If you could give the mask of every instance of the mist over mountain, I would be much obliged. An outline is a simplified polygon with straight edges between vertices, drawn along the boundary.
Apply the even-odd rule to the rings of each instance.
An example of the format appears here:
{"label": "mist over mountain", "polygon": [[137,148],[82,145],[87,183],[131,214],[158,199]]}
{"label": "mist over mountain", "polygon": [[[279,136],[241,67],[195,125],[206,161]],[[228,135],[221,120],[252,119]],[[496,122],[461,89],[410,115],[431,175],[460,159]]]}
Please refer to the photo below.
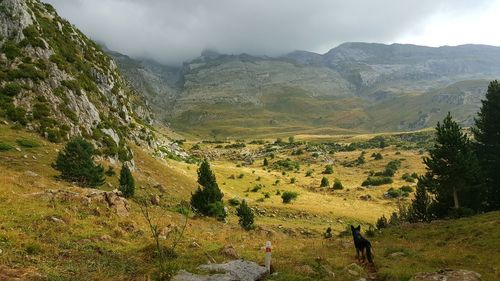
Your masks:
{"label": "mist over mountain", "polygon": [[218,134],[229,135],[239,134],[251,128],[264,134],[269,130],[285,131],[330,132],[347,130],[366,131],[414,130],[432,126],[450,110],[464,126],[470,126],[489,81],[500,76],[500,48],[486,45],[464,45],[453,47],[446,46],[438,48],[404,44],[390,44],[360,43],[344,43],[324,54],[302,51],[295,51],[279,57],[255,56],[246,54],[229,55],[207,50],[198,57],[184,63],[182,67],[165,66],[149,60],[137,60],[111,52],[125,76],[136,88],[145,93],[160,119],[180,130],[195,130],[205,134],[214,131]]}

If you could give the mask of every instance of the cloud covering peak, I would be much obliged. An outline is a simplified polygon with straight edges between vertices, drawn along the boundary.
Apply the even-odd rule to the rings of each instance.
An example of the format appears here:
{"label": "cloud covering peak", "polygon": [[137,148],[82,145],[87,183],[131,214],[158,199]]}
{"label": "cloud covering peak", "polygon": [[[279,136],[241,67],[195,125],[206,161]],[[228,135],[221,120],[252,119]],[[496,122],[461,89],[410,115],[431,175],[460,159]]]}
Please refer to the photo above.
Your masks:
{"label": "cloud covering peak", "polygon": [[62,16],[68,19],[93,39],[104,43],[111,49],[135,57],[148,58],[174,65],[198,56],[203,49],[212,49],[224,53],[247,53],[257,55],[279,55],[296,49],[323,52],[343,42],[352,41],[379,42],[392,42],[422,27],[427,20],[438,14],[457,15],[479,9],[488,1],[444,0],[384,0],[378,1],[364,0],[209,0],[50,0],[43,0],[53,5]]}

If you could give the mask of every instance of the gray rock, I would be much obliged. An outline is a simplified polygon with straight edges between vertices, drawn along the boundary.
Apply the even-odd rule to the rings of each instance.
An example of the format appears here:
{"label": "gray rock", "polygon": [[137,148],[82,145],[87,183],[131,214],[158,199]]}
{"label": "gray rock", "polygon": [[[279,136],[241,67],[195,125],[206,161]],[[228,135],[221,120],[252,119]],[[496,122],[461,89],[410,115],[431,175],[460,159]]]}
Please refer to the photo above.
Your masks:
{"label": "gray rock", "polygon": [[260,280],[267,275],[267,270],[263,267],[253,262],[241,260],[237,260],[222,264],[217,264],[201,265],[198,269],[209,272],[219,272],[221,273],[210,275],[195,275],[181,270],[173,279],[175,281],[253,281]]}
{"label": "gray rock", "polygon": [[410,281],[481,281],[481,275],[476,272],[465,270],[461,270],[443,269],[445,270],[440,270],[436,272],[430,273],[417,273]]}

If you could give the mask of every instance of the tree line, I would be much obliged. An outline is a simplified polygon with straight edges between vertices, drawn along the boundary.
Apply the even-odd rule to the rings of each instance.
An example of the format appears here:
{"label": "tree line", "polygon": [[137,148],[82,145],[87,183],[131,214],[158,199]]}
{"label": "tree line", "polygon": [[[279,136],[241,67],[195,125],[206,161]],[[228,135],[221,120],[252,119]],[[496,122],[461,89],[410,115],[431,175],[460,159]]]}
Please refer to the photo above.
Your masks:
{"label": "tree line", "polygon": [[490,82],[486,95],[479,112],[475,118],[475,124],[471,129],[470,135],[462,129],[449,113],[442,122],[438,122],[435,133],[435,145],[429,151],[429,156],[423,157],[427,172],[418,178],[418,182],[415,197],[407,210],[400,211],[400,216],[411,222],[429,221],[434,219],[458,217],[470,215],[477,213],[500,210],[500,84],[497,80]]}

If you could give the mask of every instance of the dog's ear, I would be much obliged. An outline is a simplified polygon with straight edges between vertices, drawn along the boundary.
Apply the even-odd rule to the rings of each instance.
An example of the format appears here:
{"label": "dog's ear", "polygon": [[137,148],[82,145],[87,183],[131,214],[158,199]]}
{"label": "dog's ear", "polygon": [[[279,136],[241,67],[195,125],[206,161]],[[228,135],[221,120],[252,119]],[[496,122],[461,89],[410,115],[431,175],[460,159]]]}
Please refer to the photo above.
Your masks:
{"label": "dog's ear", "polygon": [[360,231],[360,225],[358,225],[359,226],[355,229],[359,231]]}
{"label": "dog's ear", "polygon": [[355,231],[354,225],[353,227],[351,224],[351,231]]}

